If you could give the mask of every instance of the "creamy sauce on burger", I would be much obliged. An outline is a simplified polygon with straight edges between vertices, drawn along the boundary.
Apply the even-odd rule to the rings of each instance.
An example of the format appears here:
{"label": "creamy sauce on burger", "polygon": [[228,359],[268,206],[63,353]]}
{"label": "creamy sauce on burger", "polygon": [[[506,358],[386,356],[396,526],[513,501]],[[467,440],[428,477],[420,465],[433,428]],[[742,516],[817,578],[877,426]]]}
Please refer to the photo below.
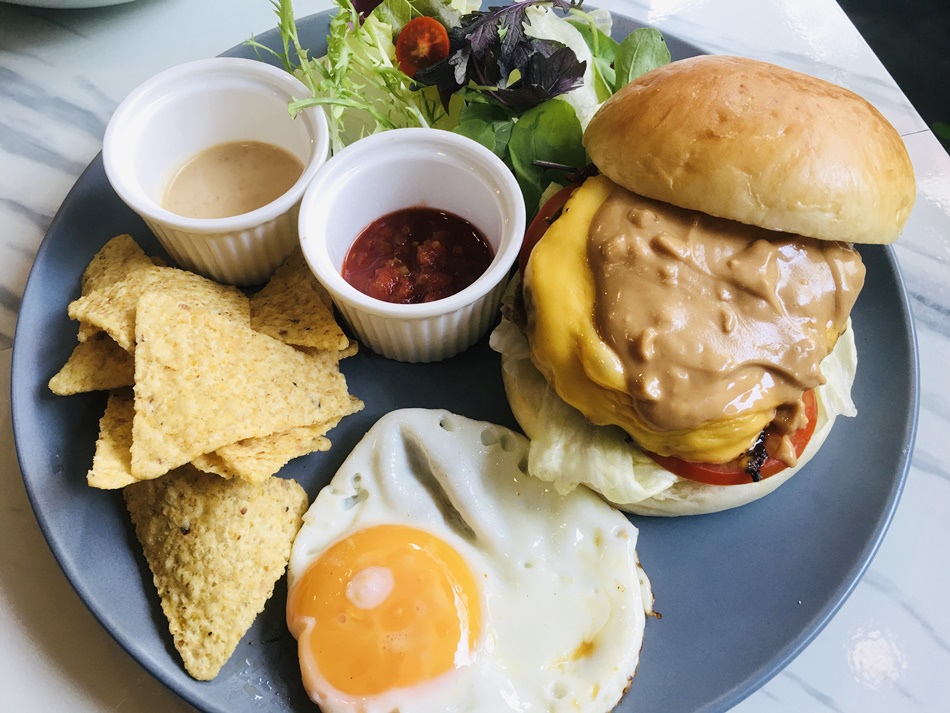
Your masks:
{"label": "creamy sauce on burger", "polygon": [[[772,426],[780,433],[790,433],[803,425],[802,391],[825,383],[819,366],[845,328],[851,310],[864,281],[865,270],[859,254],[847,244],[776,233],[651,201],[617,186],[594,215],[587,251],[596,291],[593,322],[602,339],[616,353],[623,368],[632,408],[645,425],[658,432],[693,429],[747,411],[776,411]],[[794,460],[794,452],[779,448],[784,460]]]}

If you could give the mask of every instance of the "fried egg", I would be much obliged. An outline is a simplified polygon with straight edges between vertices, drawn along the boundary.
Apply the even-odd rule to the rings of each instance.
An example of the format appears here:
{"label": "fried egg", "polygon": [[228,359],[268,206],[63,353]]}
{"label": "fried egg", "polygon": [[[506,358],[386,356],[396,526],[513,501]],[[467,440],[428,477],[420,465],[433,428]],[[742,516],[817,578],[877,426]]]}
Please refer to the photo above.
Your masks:
{"label": "fried egg", "polygon": [[405,409],[386,414],[368,432],[312,504],[295,539],[289,564],[288,627],[297,640],[302,679],[310,697],[326,713],[361,711],[368,713],[414,712],[609,711],[620,701],[636,672],[647,613],[652,609],[652,595],[636,555],[637,530],[624,516],[586,488],[561,496],[551,485],[526,475],[527,439],[511,430],[439,410]]}

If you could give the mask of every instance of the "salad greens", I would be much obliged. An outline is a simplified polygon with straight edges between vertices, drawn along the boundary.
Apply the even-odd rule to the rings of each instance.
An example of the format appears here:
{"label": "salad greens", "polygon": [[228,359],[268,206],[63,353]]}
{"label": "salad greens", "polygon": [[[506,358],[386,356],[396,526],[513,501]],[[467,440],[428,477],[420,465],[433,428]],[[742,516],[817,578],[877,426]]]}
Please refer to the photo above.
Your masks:
{"label": "salad greens", "polygon": [[[529,22],[528,10],[539,3],[523,0],[507,6],[490,8],[484,12],[475,12],[462,17],[460,25],[449,29],[450,50],[447,60],[415,73],[415,83],[422,86],[437,86],[446,104],[451,95],[461,90],[483,94],[516,113],[528,110],[554,97],[576,88],[582,84],[586,65],[568,46],[556,41],[527,36],[526,29]],[[568,0],[550,0],[544,6],[566,10],[572,8]]]}
{"label": "salad greens", "polygon": [[[315,104],[325,109],[331,128],[331,148],[334,152],[366,135],[394,128],[417,126],[451,130],[474,139],[496,153],[511,168],[523,192],[529,216],[536,212],[543,193],[565,180],[563,167],[580,171],[588,161],[581,142],[584,129],[601,102],[638,75],[670,61],[670,53],[660,33],[650,28],[638,29],[619,42],[611,38],[611,17],[605,10],[584,11],[579,0],[518,0],[508,5],[479,10],[479,0],[333,0],[338,8],[330,23],[325,56],[314,58],[300,42],[291,0],[273,0],[283,47],[276,52],[252,40],[248,42],[259,51],[273,54],[306,85],[312,96],[296,98],[288,108],[292,114]],[[420,15],[436,18],[449,31],[449,56],[409,77],[399,70],[395,55],[395,40],[403,26]]]}

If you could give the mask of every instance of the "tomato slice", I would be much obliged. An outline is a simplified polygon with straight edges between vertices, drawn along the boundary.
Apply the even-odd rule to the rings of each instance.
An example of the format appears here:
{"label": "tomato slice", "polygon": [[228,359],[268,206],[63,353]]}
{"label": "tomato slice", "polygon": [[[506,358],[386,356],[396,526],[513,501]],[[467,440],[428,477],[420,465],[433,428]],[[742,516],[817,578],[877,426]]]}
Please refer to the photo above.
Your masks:
{"label": "tomato slice", "polygon": [[527,228],[519,257],[519,270],[523,276],[531,251],[540,240],[561,211],[573,192],[581,184],[572,184],[556,192],[540,209],[538,213]]}
{"label": "tomato slice", "polygon": [[426,16],[421,16],[410,21],[403,27],[398,36],[395,50],[399,69],[409,77],[413,77],[417,70],[433,65],[448,56],[450,48],[449,38],[446,30],[443,25],[433,18]]}
{"label": "tomato slice", "polygon": [[[663,456],[647,451],[648,455],[658,464],[677,475],[694,481],[712,485],[735,485],[753,482],[751,475],[747,472],[740,458],[723,464],[696,463],[683,460],[674,456]],[[796,453],[800,457],[814,433],[817,419],[817,400],[813,389],[803,393],[803,400],[807,421],[806,425],[791,435],[790,439]],[[759,472],[762,479],[775,475],[788,467],[784,462],[769,455],[760,467]]]}

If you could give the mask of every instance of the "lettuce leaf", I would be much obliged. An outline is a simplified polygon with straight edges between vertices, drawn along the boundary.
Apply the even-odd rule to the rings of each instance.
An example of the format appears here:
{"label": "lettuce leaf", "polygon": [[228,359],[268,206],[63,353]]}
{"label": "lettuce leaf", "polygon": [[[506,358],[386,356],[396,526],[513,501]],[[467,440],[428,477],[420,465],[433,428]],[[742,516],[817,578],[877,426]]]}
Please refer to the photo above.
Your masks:
{"label": "lettuce leaf", "polygon": [[620,44],[615,58],[616,85],[615,91],[646,72],[670,62],[671,58],[670,52],[662,35],[659,31],[653,28],[640,28],[630,33]]}
{"label": "lettuce leaf", "polygon": [[383,0],[373,11],[373,15],[378,19],[392,26],[397,33],[410,21],[416,17],[427,16],[434,18],[446,27],[458,26],[461,16],[460,10],[447,3],[440,0]]}
{"label": "lettuce leaf", "polygon": [[610,15],[606,11],[598,10],[589,13],[573,10],[567,21],[575,27],[586,44],[591,56],[592,85],[597,97],[600,102],[604,101],[616,91],[616,80],[615,63],[620,44],[609,35],[612,25]]}
{"label": "lettuce leaf", "polygon": [[[288,107],[291,115],[309,106],[322,106],[327,113],[331,132],[331,148],[334,152],[366,135],[395,128],[414,127],[452,128],[454,120],[450,115],[451,107],[444,106],[435,92],[420,92],[411,88],[411,80],[396,67],[393,27],[372,14],[363,19],[351,0],[335,0],[339,8],[331,20],[327,39],[328,48],[325,56],[313,59],[299,41],[291,0],[273,0],[283,43],[283,54],[277,53],[288,70],[293,72],[311,91],[311,96],[296,98]],[[272,51],[252,41],[252,45],[260,51]]]}
{"label": "lettuce leaf", "polygon": [[568,21],[575,13],[584,14],[574,8],[566,19],[549,7],[543,5],[530,8],[526,14],[528,21],[524,31],[527,36],[536,40],[552,41],[563,45],[570,50],[584,67],[582,82],[559,96],[573,106],[583,129],[585,128],[602,101],[610,95],[607,91],[598,89],[595,56],[589,48],[582,34],[575,25]]}
{"label": "lettuce leaf", "polygon": [[582,145],[583,132],[577,114],[571,105],[559,98],[541,104],[521,115],[513,127],[508,145],[510,163],[523,194],[528,214],[533,215],[537,210],[542,192],[549,184],[563,179],[563,173],[539,166],[538,161],[581,169],[587,162],[586,153]]}

